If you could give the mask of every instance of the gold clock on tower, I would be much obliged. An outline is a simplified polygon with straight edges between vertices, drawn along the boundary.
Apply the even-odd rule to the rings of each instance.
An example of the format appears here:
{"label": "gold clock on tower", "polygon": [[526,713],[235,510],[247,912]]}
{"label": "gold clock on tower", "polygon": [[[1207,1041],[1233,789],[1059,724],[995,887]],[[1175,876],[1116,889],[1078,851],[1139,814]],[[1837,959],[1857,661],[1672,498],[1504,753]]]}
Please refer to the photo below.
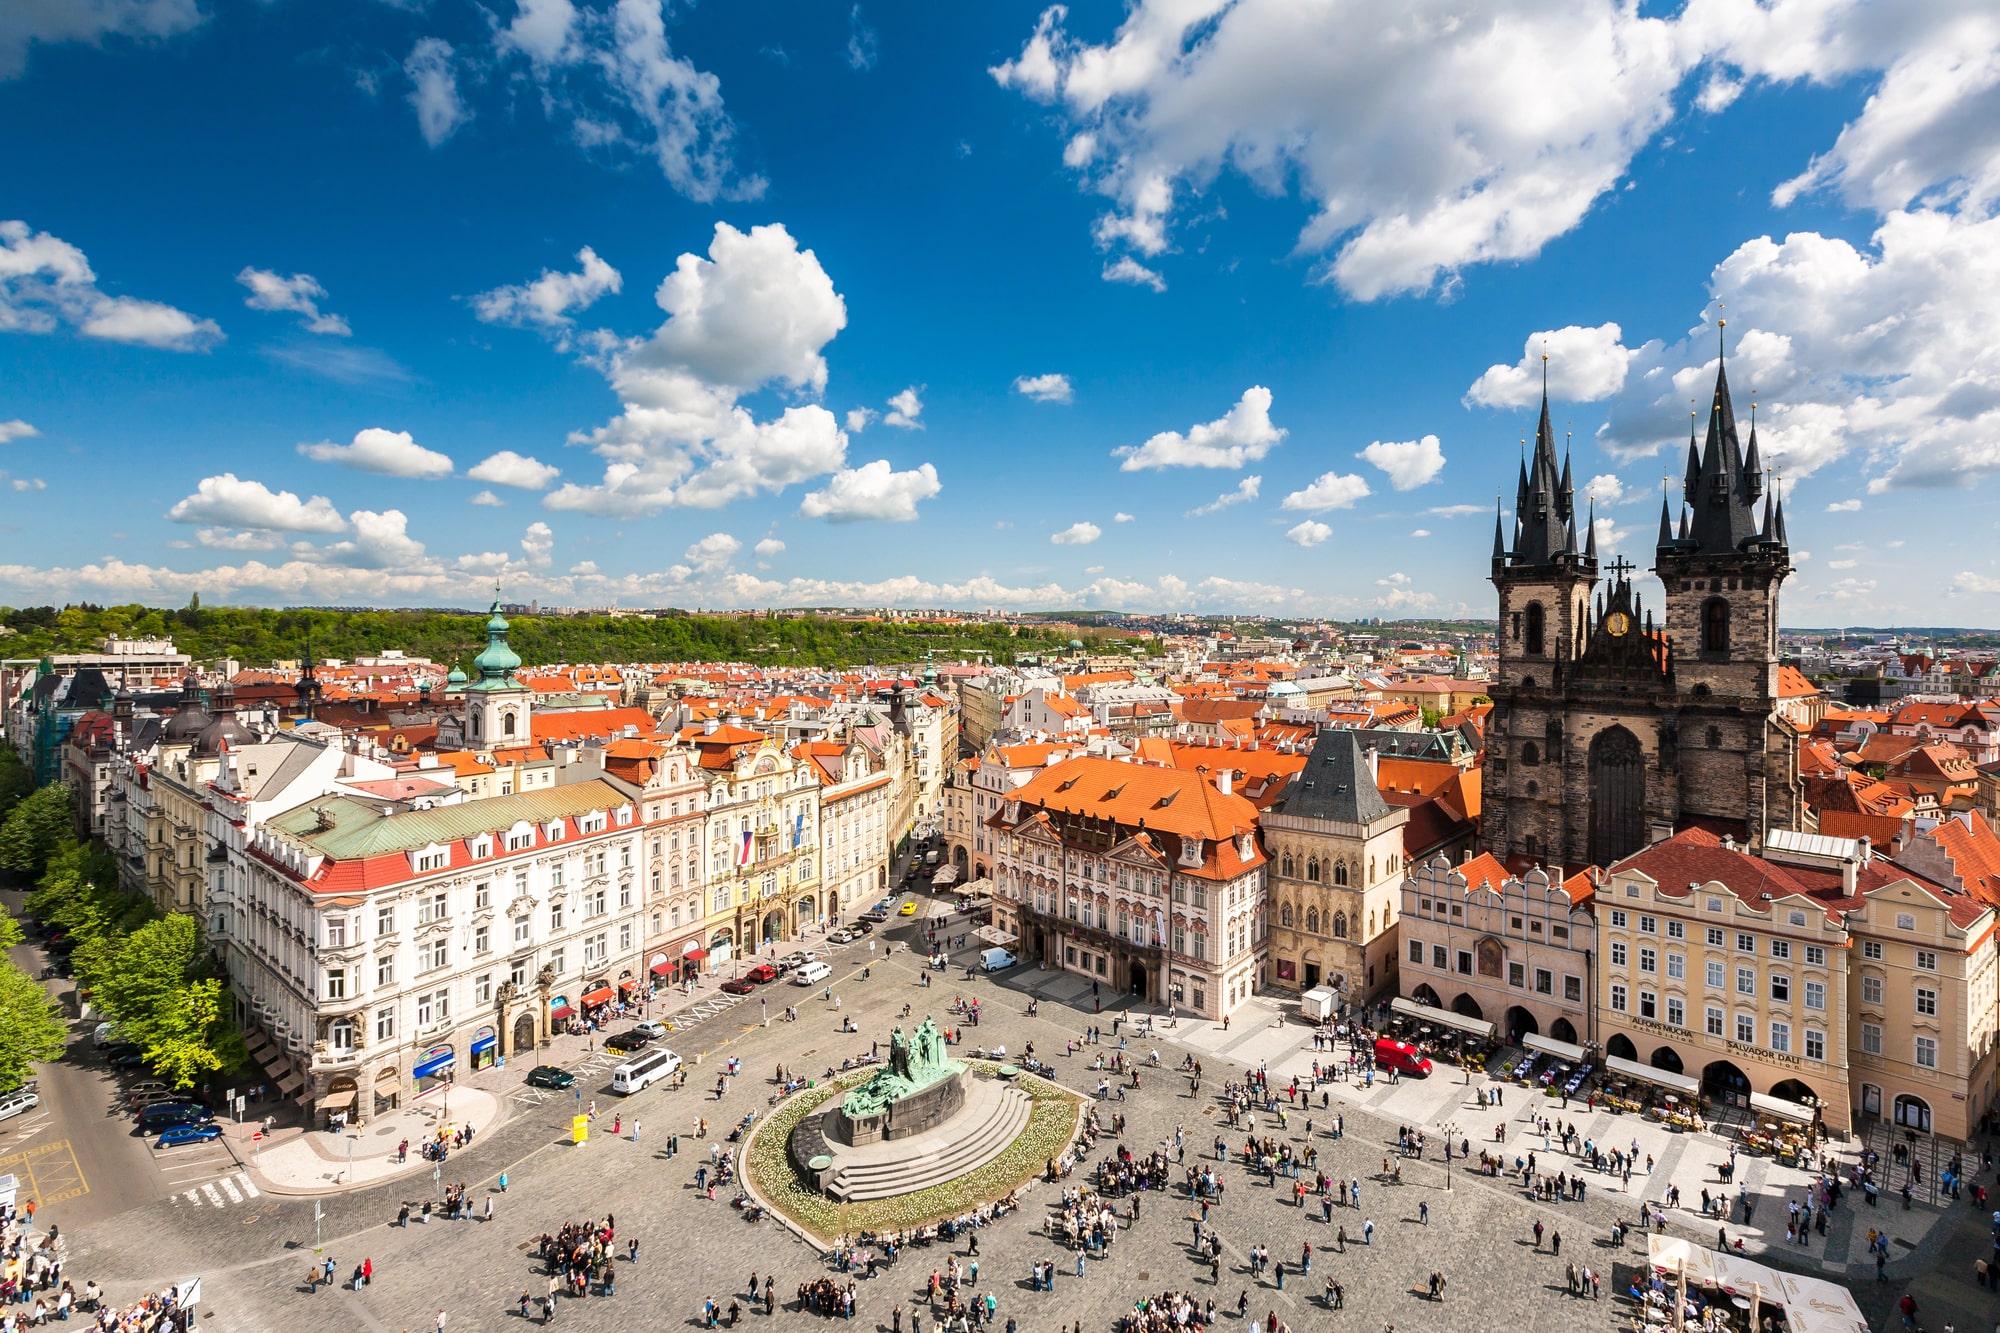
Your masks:
{"label": "gold clock on tower", "polygon": [[1621,637],[1628,633],[1631,627],[1631,619],[1629,615],[1623,612],[1613,612],[1605,619],[1605,626],[1609,633],[1616,637]]}

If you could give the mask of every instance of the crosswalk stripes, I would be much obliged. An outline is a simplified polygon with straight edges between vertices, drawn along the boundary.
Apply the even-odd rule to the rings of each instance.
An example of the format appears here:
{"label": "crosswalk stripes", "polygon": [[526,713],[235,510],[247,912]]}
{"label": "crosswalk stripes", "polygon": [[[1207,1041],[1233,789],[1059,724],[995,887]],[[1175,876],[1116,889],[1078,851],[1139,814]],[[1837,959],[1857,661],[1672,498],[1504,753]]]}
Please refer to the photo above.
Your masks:
{"label": "crosswalk stripes", "polygon": [[182,1192],[181,1196],[195,1207],[210,1206],[219,1208],[234,1204],[241,1204],[252,1198],[260,1197],[260,1192],[241,1171],[232,1176],[222,1177]]}

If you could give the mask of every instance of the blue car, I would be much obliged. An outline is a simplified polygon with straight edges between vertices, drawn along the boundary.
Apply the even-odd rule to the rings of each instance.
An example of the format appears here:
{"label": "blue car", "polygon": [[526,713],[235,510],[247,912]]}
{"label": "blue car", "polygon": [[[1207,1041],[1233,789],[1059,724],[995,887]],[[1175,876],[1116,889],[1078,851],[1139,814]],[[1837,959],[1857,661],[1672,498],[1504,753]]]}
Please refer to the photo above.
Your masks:
{"label": "blue car", "polygon": [[162,1149],[211,1141],[220,1138],[223,1132],[220,1126],[209,1122],[208,1124],[182,1125],[167,1129],[160,1136],[157,1146]]}

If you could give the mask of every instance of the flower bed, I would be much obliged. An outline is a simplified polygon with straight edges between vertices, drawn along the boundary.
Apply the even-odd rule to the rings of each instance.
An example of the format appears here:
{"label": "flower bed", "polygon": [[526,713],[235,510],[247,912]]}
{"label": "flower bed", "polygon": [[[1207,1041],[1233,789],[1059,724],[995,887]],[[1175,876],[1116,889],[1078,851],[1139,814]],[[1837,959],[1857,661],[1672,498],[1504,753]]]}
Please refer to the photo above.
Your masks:
{"label": "flower bed", "polygon": [[[751,1182],[765,1201],[825,1241],[843,1231],[904,1229],[946,1218],[1003,1195],[1040,1172],[1047,1160],[1062,1152],[1074,1135],[1081,1098],[1056,1084],[1022,1073],[1014,1083],[1033,1100],[1028,1125],[1012,1144],[991,1161],[956,1179],[910,1194],[843,1205],[801,1181],[788,1160],[787,1145],[794,1126],[873,1073],[869,1070],[798,1094],[759,1125],[749,1145],[746,1167]],[[999,1067],[991,1062],[968,1061],[975,1071],[990,1076]]]}

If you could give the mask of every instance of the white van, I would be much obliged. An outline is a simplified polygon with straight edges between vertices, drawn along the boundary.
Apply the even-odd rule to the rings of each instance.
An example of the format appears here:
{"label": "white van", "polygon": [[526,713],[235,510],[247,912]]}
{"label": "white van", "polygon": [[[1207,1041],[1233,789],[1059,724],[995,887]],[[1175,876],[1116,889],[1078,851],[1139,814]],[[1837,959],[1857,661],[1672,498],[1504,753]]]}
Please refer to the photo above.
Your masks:
{"label": "white van", "polygon": [[623,1095],[634,1094],[654,1082],[672,1075],[682,1067],[682,1060],[675,1052],[661,1047],[613,1070],[612,1090]]}
{"label": "white van", "polygon": [[795,985],[809,987],[825,981],[832,976],[832,970],[827,963],[819,961],[811,961],[798,968],[794,974],[793,979]]}
{"label": "white van", "polygon": [[996,947],[985,950],[981,956],[981,967],[988,972],[995,972],[1016,966],[1019,961],[1016,955],[1005,949]]}

